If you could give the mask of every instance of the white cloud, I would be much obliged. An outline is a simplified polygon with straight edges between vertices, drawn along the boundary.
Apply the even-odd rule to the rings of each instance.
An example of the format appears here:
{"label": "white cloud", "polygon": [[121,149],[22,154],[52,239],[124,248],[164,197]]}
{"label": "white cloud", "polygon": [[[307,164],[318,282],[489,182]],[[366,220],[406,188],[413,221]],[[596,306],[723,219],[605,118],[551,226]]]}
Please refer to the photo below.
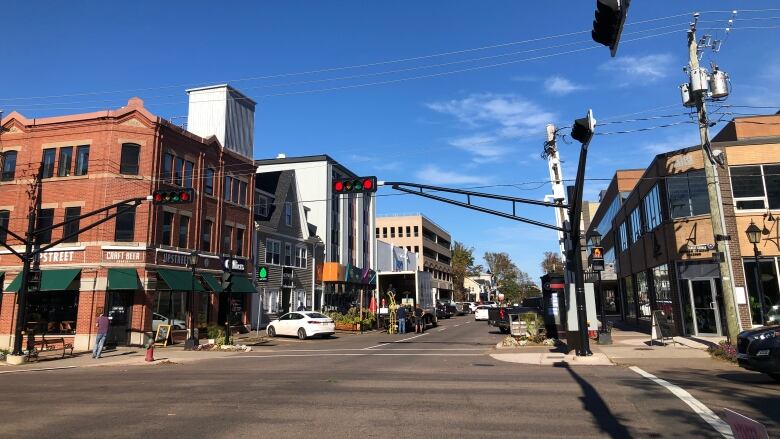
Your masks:
{"label": "white cloud", "polygon": [[470,127],[477,127],[492,124],[496,124],[505,128],[531,128],[542,131],[544,124],[554,119],[554,114],[543,110],[536,104],[517,95],[511,94],[503,94],[483,93],[481,94],[473,94],[463,99],[437,102],[427,104],[428,108],[441,113],[451,115]]}
{"label": "white cloud", "polygon": [[623,85],[639,82],[654,82],[667,76],[673,68],[673,64],[674,58],[668,54],[654,54],[643,56],[625,56],[614,58],[600,66],[601,70],[623,74],[617,78],[616,82]]}
{"label": "white cloud", "polygon": [[485,182],[490,179],[488,177],[477,175],[469,175],[457,172],[443,170],[434,165],[429,165],[416,173],[416,178],[431,184],[472,184]]}
{"label": "white cloud", "polygon": [[493,143],[500,139],[495,136],[484,134],[476,134],[469,136],[460,138],[450,141],[451,145],[475,155],[472,160],[476,163],[481,164],[499,161],[506,154],[512,149]]}
{"label": "white cloud", "polygon": [[697,129],[692,124],[690,130],[686,132],[682,132],[678,135],[672,135],[661,138],[651,142],[646,143],[641,146],[642,149],[655,155],[688,147],[695,145],[700,144],[700,138]]}
{"label": "white cloud", "polygon": [[555,76],[549,78],[545,80],[544,85],[545,89],[550,93],[558,95],[565,95],[584,88],[583,86],[577,85],[573,83],[569,80],[563,77],[559,76]]}

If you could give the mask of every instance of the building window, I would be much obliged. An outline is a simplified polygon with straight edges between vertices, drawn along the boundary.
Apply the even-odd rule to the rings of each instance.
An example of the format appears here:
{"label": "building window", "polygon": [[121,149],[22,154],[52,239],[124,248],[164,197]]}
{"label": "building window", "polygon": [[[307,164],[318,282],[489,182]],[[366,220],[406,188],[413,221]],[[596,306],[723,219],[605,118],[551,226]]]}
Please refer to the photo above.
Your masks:
{"label": "building window", "polygon": [[169,183],[173,183],[173,166],[174,156],[169,153],[165,153],[163,159],[162,174],[162,178],[163,182]]}
{"label": "building window", "polygon": [[612,226],[612,222],[618,211],[620,206],[620,195],[618,194],[613,200],[606,212],[599,222],[599,223],[596,229],[602,236],[606,236]]}
{"label": "building window", "polygon": [[180,216],[179,222],[178,233],[178,247],[187,248],[188,246],[187,237],[188,239],[188,231],[190,219],[188,216]]}
{"label": "building window", "polygon": [[239,194],[240,190],[240,182],[237,178],[233,178],[232,185],[232,194],[231,201],[234,203],[238,204],[240,200]]}
{"label": "building window", "polygon": [[222,252],[223,254],[232,252],[232,227],[226,226],[223,233],[223,245]]}
{"label": "building window", "polygon": [[382,230],[382,237],[385,238],[388,236],[388,232],[387,227],[383,227]]}
{"label": "building window", "polygon": [[60,148],[58,169],[57,173],[58,177],[66,177],[70,175],[71,171],[72,158],[73,148],[70,146]]}
{"label": "building window", "polygon": [[77,324],[79,291],[57,291],[56,294],[33,293],[28,295],[27,310],[27,327],[34,328],[35,333],[44,334],[75,334]]}
{"label": "building window", "polygon": [[627,226],[625,221],[620,224],[619,229],[619,237],[620,247],[621,251],[624,251],[628,249],[628,243]]}
{"label": "building window", "polygon": [[202,233],[202,240],[201,247],[203,251],[210,252],[212,251],[211,244],[211,239],[213,226],[213,222],[210,220],[205,220],[204,223]]}
{"label": "building window", "polygon": [[375,233],[376,237],[380,237],[380,229],[378,227],[375,229]]}
{"label": "building window", "polygon": [[290,202],[285,202],[284,207],[284,216],[285,224],[288,226],[292,226],[292,203]]}
{"label": "building window", "polygon": [[184,164],[185,160],[180,157],[175,157],[174,161],[173,178],[173,184],[179,186],[183,186],[183,176]]}
{"label": "building window", "polygon": [[256,193],[255,200],[255,214],[265,219],[268,215],[268,200],[265,196],[257,195]]}
{"label": "building window", "polygon": [[760,165],[756,166],[730,167],[733,195],[736,208],[741,210],[754,209],[780,209],[780,165]]}
{"label": "building window", "polygon": [[709,209],[708,192],[706,178],[703,170],[698,170],[685,173],[677,174],[667,177],[667,191],[669,202],[669,210],[671,218],[679,218],[698,215],[709,214]]}
{"label": "building window", "polygon": [[243,206],[247,205],[246,204],[247,192],[247,183],[240,180],[239,185],[240,189],[239,194],[240,199],[239,200],[239,204]]}
{"label": "building window", "polygon": [[657,183],[644,198],[643,200],[645,223],[648,232],[649,231],[653,230],[661,224],[662,220],[660,205],[659,187]]}
{"label": "building window", "polygon": [[630,213],[631,235],[631,244],[637,242],[642,235],[641,220],[641,216],[640,207],[638,206]]}
{"label": "building window", "polygon": [[390,238],[395,238],[395,227],[390,227]]}
{"label": "building window", "polygon": [[10,181],[14,179],[15,173],[15,169],[17,157],[17,151],[7,151],[1,155],[3,162],[2,171],[2,175],[0,175],[0,181]]}
{"label": "building window", "polygon": [[[67,223],[63,226],[63,234],[64,242],[70,243],[78,241],[79,219],[81,207],[66,207],[65,210],[65,215],[64,220],[66,221],[74,219],[74,221]],[[66,238],[67,236],[73,234],[73,236]]]}
{"label": "building window", "polygon": [[295,266],[299,268],[307,268],[307,248],[304,246],[296,246],[296,253]]}
{"label": "building window", "polygon": [[54,170],[56,149],[52,148],[48,149],[43,149],[43,157],[42,159],[43,163],[42,178],[51,178],[54,174]]}
{"label": "building window", "polygon": [[3,229],[8,229],[9,225],[10,215],[10,211],[6,210],[0,210],[0,227],[3,227],[0,230],[0,243],[6,243],[7,237],[7,232]]}
{"label": "building window", "polygon": [[229,176],[225,176],[224,196],[224,200],[229,202],[231,199],[232,179],[233,178]]}
{"label": "building window", "polygon": [[281,246],[281,242],[276,240],[268,239],[266,241],[266,250],[265,261],[267,264],[280,265]]}
{"label": "building window", "polygon": [[414,233],[414,237],[418,237],[419,235],[418,226],[414,226],[413,229]]}
{"label": "building window", "polygon": [[410,226],[406,226],[406,237],[411,237],[411,228]]}
{"label": "building window", "polygon": [[649,319],[651,314],[650,311],[650,301],[649,296],[647,276],[646,272],[643,271],[636,274],[636,296],[639,312],[638,318],[643,319]]}
{"label": "building window", "polygon": [[185,188],[193,188],[193,183],[194,163],[186,160],[184,162],[184,184],[183,184]]}
{"label": "building window", "polygon": [[120,174],[127,175],[138,175],[139,171],[139,166],[140,146],[136,144],[126,143],[121,146]]}
{"label": "building window", "polygon": [[135,219],[136,207],[134,206],[124,205],[117,208],[117,212],[115,232],[115,241],[120,242],[129,242],[134,241],[134,235]]}
{"label": "building window", "polygon": [[[54,209],[41,209],[40,214],[38,218],[38,222],[37,229],[41,229],[49,227],[53,225]],[[42,244],[46,244],[51,242],[51,229],[44,232],[41,232],[38,236],[38,243]]]}
{"label": "building window", "polygon": [[287,266],[292,266],[292,247],[290,243],[285,243],[284,245],[285,249],[284,258],[284,265]]}
{"label": "building window", "polygon": [[632,278],[633,277],[629,276],[625,278],[624,277],[623,282],[626,301],[626,309],[625,311],[626,317],[634,318],[636,317],[635,298],[633,286]]}
{"label": "building window", "polygon": [[208,195],[214,195],[214,176],[215,172],[213,168],[208,168],[205,170],[204,187],[204,192]]}
{"label": "building window", "polygon": [[415,253],[419,253],[419,246],[414,246],[414,251]]}
{"label": "building window", "polygon": [[162,244],[165,245],[172,246],[172,230],[174,214],[170,212],[163,212],[162,235]]}
{"label": "building window", "polygon": [[77,146],[76,153],[76,166],[74,171],[74,175],[79,176],[87,175],[89,166],[89,151],[90,147],[87,145]]}
{"label": "building window", "polygon": [[243,255],[244,241],[244,229],[236,228],[236,255],[241,256]]}
{"label": "building window", "polygon": [[664,264],[652,269],[654,292],[655,290],[655,300],[657,309],[662,310],[669,321],[673,323],[674,314],[673,309],[671,286],[669,278],[668,266]]}

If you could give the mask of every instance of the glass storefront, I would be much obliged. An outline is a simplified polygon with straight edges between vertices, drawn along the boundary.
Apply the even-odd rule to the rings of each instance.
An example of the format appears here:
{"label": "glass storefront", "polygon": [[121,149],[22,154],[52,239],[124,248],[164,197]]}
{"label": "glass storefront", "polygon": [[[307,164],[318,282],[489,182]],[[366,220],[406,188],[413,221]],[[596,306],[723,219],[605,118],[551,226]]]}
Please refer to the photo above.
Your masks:
{"label": "glass storefront", "polygon": [[630,276],[623,278],[623,283],[626,301],[625,314],[627,318],[635,318],[636,316],[635,299],[632,279],[633,278]]}
{"label": "glass storefront", "polygon": [[650,319],[651,311],[648,283],[647,274],[646,272],[640,272],[636,274],[636,297],[639,313],[638,318],[643,319]]}
{"label": "glass storefront", "polygon": [[661,309],[671,324],[674,324],[674,317],[672,297],[668,266],[667,264],[663,264],[652,269],[654,291],[655,293],[655,309]]}
{"label": "glass storefront", "polygon": [[64,334],[71,335],[76,333],[76,324],[77,320],[79,291],[46,291],[44,292],[29,293],[27,299],[28,300],[26,329],[39,335],[44,334]]}
{"label": "glass storefront", "polygon": [[748,292],[748,299],[753,323],[757,325],[764,324],[767,320],[772,319],[776,323],[780,317],[777,313],[778,308],[780,308],[780,286],[778,278],[778,258],[772,258],[759,260],[760,272],[760,281],[763,288],[764,300],[764,322],[762,322],[762,314],[760,308],[760,300],[756,283],[755,269],[756,265],[754,260],[744,260],[745,276]]}

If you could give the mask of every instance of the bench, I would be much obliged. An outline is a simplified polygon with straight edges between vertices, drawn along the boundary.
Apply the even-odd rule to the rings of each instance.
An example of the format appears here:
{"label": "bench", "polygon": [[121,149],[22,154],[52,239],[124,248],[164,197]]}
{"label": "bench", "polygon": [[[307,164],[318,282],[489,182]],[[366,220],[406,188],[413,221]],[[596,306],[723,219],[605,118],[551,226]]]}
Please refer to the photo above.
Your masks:
{"label": "bench", "polygon": [[52,352],[62,350],[61,358],[65,358],[66,353],[69,349],[69,355],[73,356],[73,346],[72,342],[65,342],[64,338],[60,337],[61,338],[44,338],[39,340],[35,340],[32,348],[27,355],[29,361],[38,360],[40,353],[47,352]]}

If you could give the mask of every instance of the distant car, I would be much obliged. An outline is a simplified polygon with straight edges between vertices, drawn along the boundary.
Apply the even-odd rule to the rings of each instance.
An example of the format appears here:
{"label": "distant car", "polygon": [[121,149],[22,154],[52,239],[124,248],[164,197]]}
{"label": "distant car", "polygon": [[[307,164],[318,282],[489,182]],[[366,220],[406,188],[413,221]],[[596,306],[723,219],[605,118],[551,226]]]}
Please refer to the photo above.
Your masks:
{"label": "distant car", "polygon": [[173,329],[177,330],[186,329],[186,324],[183,320],[173,319],[171,323],[167,317],[157,313],[153,313],[153,319],[152,330],[156,332],[160,324],[166,325],[171,324]]}
{"label": "distant car", "polygon": [[780,325],[773,325],[756,328],[739,333],[737,340],[737,358],[739,366],[749,370],[765,373],[780,383]]}
{"label": "distant car", "polygon": [[[455,304],[447,299],[443,299],[438,302],[443,308],[444,312],[444,318],[449,319],[457,314],[457,308]],[[437,305],[437,309],[438,307],[440,305]]]}
{"label": "distant car", "polygon": [[475,318],[475,320],[479,321],[482,320],[487,321],[488,319],[488,311],[491,307],[487,305],[479,305],[481,306],[477,306],[474,314]]}
{"label": "distant car", "polygon": [[489,306],[494,308],[499,306],[498,305],[497,302],[493,301],[485,301],[480,304],[483,305]]}
{"label": "distant car", "polygon": [[463,315],[468,314],[472,311],[470,311],[470,306],[468,302],[456,302],[457,315]]}
{"label": "distant car", "polygon": [[329,317],[320,313],[311,311],[297,311],[285,314],[274,320],[269,323],[266,329],[268,337],[274,337],[278,335],[296,336],[302,340],[312,336],[321,336],[326,339],[335,333],[335,322]]}

